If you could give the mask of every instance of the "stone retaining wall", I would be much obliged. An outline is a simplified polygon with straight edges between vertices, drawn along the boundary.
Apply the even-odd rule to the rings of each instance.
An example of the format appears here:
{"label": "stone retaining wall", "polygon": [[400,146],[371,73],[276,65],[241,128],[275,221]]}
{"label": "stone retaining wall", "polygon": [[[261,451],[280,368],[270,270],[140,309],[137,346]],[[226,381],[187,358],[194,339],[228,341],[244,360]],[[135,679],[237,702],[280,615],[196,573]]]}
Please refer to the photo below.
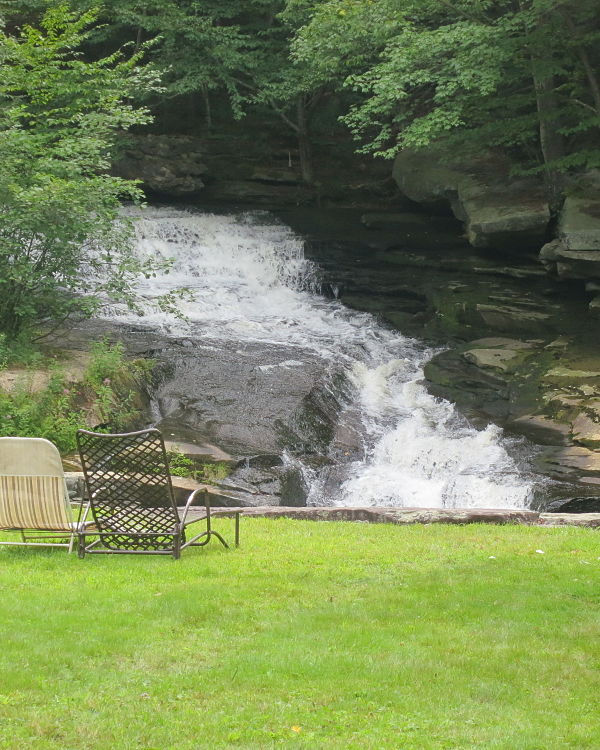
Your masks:
{"label": "stone retaining wall", "polygon": [[473,509],[396,508],[382,507],[263,507],[241,508],[244,516],[268,518],[286,518],[321,521],[348,521],[374,523],[389,523],[401,525],[442,523],[453,524],[485,523],[506,524],[519,524],[541,526],[575,526],[600,527],[600,513],[574,514],[542,513],[526,510],[496,509]]}

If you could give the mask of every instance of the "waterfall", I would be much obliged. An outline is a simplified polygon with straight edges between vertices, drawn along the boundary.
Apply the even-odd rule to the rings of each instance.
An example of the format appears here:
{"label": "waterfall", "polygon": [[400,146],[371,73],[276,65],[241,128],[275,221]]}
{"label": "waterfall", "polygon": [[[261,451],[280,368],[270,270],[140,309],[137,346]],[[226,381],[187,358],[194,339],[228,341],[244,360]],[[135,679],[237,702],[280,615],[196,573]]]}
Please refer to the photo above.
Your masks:
{"label": "waterfall", "polygon": [[[145,318],[114,306],[109,315],[115,322],[144,324],[171,336],[197,340],[203,347],[249,341],[284,347],[286,354],[276,367],[287,368],[302,367],[305,357],[318,358],[329,370],[343,373],[349,394],[347,407],[360,427],[363,449],[360,458],[353,456],[335,490],[324,493],[324,474],[312,471],[309,504],[414,506],[425,507],[527,507],[533,486],[521,472],[508,451],[501,429],[493,425],[481,430],[474,429],[449,402],[430,396],[422,383],[424,363],[436,353],[420,342],[383,327],[372,315],[347,309],[340,301],[319,295],[319,269],[304,257],[302,239],[266,212],[220,215],[165,208],[128,210],[136,226],[137,252],[143,257],[174,260],[170,273],[139,281],[138,292],[146,304]],[[157,310],[152,302],[161,295],[184,286],[189,291],[181,303],[184,319]]]}

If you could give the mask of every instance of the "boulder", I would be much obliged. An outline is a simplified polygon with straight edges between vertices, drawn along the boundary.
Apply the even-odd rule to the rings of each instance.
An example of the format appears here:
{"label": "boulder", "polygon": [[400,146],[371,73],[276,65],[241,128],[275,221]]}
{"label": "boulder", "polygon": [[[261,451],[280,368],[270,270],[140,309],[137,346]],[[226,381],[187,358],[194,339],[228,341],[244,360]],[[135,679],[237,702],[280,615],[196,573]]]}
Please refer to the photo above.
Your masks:
{"label": "boulder", "polygon": [[536,443],[543,445],[551,445],[562,446],[570,444],[570,426],[539,414],[526,414],[509,421],[507,427],[512,431],[524,435]]}
{"label": "boulder", "polygon": [[485,324],[491,328],[506,332],[514,332],[530,334],[542,334],[546,332],[551,321],[551,316],[548,312],[517,304],[476,304],[476,310]]}
{"label": "boulder", "polygon": [[570,476],[582,476],[600,477],[600,451],[595,451],[582,446],[568,446],[561,448],[549,448],[539,456],[537,462],[541,468],[552,476],[559,478]]}
{"label": "boulder", "polygon": [[519,361],[519,353],[515,351],[503,349],[492,349],[478,348],[465,351],[462,355],[467,361],[478,367],[496,369],[506,372],[511,370],[513,365]]}

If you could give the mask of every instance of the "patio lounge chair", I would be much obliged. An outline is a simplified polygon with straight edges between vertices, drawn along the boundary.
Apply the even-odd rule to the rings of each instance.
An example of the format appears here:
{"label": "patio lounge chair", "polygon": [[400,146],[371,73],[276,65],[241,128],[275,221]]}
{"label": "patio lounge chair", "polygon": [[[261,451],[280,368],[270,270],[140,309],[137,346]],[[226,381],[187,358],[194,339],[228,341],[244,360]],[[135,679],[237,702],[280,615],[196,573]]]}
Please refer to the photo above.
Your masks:
{"label": "patio lounge chair", "polygon": [[[190,546],[205,546],[214,536],[227,548],[227,542],[211,525],[211,510],[207,489],[201,488],[192,491],[184,508],[178,508],[175,501],[164,442],[159,429],[150,429],[124,434],[105,434],[82,430],[76,434],[88,495],[95,524],[94,535],[89,543],[83,530],[79,538],[79,556],[84,557],[86,553],[172,554],[177,560],[182,550]],[[204,530],[186,541],[186,527],[195,522],[203,522]],[[222,509],[235,517],[235,543],[239,544],[239,510]],[[200,495],[203,499],[203,507],[191,507]]]}
{"label": "patio lounge chair", "polygon": [[54,444],[44,438],[0,437],[0,530],[21,531],[21,541],[0,541],[2,545],[50,547],[66,547],[71,553],[78,530],[85,524],[80,504],[78,518],[75,518],[68,496],[62,464],[58,450]]}

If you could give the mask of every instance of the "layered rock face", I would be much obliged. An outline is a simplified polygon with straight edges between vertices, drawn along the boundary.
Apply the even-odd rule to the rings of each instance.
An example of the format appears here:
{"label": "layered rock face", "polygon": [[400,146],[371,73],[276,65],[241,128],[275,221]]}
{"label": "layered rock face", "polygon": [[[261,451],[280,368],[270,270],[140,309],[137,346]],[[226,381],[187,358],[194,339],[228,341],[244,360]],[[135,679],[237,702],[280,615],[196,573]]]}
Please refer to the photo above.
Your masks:
{"label": "layered rock face", "polygon": [[487,156],[458,167],[441,164],[428,153],[404,151],[396,158],[393,170],[394,179],[404,194],[414,201],[432,207],[447,203],[457,218],[463,222],[469,243],[475,248],[492,248],[505,253],[540,251],[539,259],[547,272],[561,279],[584,281],[586,292],[592,294],[588,309],[597,316],[600,312],[600,173],[591,172],[570,181],[556,230],[552,225],[547,198],[541,181],[536,179],[517,179],[511,176],[508,162]]}
{"label": "layered rock face", "polygon": [[567,196],[560,216],[557,232],[557,238],[543,246],[539,259],[547,270],[562,279],[575,279],[584,281],[586,291],[594,295],[589,304],[589,311],[598,316],[600,312],[600,177],[597,181],[589,179],[583,185],[578,187],[578,192]]}
{"label": "layered rock face", "polygon": [[149,198],[201,200],[205,204],[241,204],[271,208],[275,207],[327,203],[359,203],[376,206],[387,205],[392,198],[398,202],[397,190],[389,176],[389,166],[354,154],[350,148],[317,140],[314,144],[314,160],[318,167],[318,177],[311,187],[303,182],[297,146],[292,131],[274,132],[259,127],[260,123],[245,122],[245,126],[226,132],[205,133],[200,136],[138,133],[124,135],[113,163],[113,173],[124,178],[140,180]]}
{"label": "layered rock face", "polygon": [[440,164],[436,158],[424,152],[403,151],[396,158],[393,169],[393,176],[401,191],[413,201],[428,206],[433,206],[448,203],[457,219],[464,222],[467,238],[473,247],[502,249],[508,244],[511,249],[530,248],[532,244],[544,242],[550,217],[550,213],[542,183],[534,179],[514,179],[509,176],[507,163],[489,156],[464,165],[459,168]]}
{"label": "layered rock face", "polygon": [[187,136],[170,136],[145,134],[128,136],[123,142],[121,155],[115,163],[113,169],[114,174],[127,179],[140,180],[147,191],[160,195],[174,197],[191,196],[198,193],[204,186],[203,176],[207,171],[205,160],[206,148],[203,140]]}

